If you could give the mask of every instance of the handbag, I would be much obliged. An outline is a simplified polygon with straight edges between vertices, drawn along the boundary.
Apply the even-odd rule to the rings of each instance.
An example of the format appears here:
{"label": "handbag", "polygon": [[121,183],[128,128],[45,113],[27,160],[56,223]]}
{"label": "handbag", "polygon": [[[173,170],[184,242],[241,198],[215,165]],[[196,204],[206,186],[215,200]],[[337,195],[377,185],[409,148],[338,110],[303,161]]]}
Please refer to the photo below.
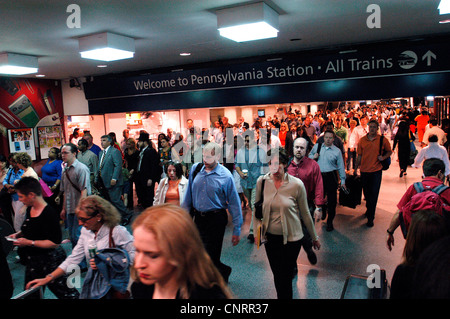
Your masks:
{"label": "handbag", "polygon": [[[111,287],[110,291],[111,295],[111,299],[130,299],[131,295],[129,291],[128,290],[124,293],[122,293],[112,287]],[[116,246],[113,238],[112,235],[114,227],[112,227],[111,229],[110,227],[109,238],[109,248],[116,248]]]}
{"label": "handbag", "polygon": [[263,177],[262,181],[262,185],[261,194],[260,200],[254,204],[255,210],[255,217],[258,219],[262,220],[263,216],[263,212],[264,192],[264,188],[265,180]]}
{"label": "handbag", "polygon": [[[382,161],[381,162],[382,166],[382,170],[388,170],[391,164],[391,158],[389,157]],[[381,136],[380,137],[380,149],[379,153],[382,157],[384,154],[382,154],[383,138],[385,137]]]}
{"label": "handbag", "polygon": [[51,197],[53,194],[51,190],[47,184],[46,185],[45,181],[40,178],[39,177],[39,182],[41,186],[42,190],[43,197]]}

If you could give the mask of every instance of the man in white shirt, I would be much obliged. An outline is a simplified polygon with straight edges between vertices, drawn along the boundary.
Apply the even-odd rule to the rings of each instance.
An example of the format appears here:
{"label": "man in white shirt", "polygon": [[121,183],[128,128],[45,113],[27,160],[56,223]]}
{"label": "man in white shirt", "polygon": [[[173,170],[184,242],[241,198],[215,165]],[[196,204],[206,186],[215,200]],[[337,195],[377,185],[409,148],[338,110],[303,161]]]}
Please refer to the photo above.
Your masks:
{"label": "man in white shirt", "polygon": [[211,131],[211,135],[210,140],[212,142],[218,143],[216,144],[222,145],[223,141],[223,137],[222,128],[219,121],[215,121],[214,123],[214,127]]}
{"label": "man in white shirt", "polygon": [[360,125],[356,126],[352,134],[351,133],[349,144],[356,145],[358,145],[358,143],[361,137],[365,136],[369,131],[368,124],[367,126],[368,121],[368,117],[365,114],[361,116],[360,121]]}
{"label": "man in white shirt", "polygon": [[447,140],[445,132],[439,127],[437,125],[437,119],[434,118],[429,120],[429,128],[425,131],[422,142],[422,147],[423,147],[428,144],[427,143],[428,139],[430,135],[436,135],[438,138],[438,144],[440,145],[444,145]]}
{"label": "man in white shirt", "polygon": [[445,176],[450,177],[450,165],[448,153],[446,149],[438,143],[438,137],[435,135],[430,135],[428,139],[428,146],[427,146],[420,150],[416,157],[414,162],[411,166],[416,168],[420,168],[423,161],[430,158],[436,158],[440,159],[444,162],[445,166]]}
{"label": "man in white shirt", "polygon": [[355,169],[356,161],[356,147],[357,149],[356,137],[354,136],[357,122],[353,119],[349,121],[348,138],[348,140],[347,161],[346,167],[347,171],[350,171],[350,163],[352,163],[352,167],[353,171]]}

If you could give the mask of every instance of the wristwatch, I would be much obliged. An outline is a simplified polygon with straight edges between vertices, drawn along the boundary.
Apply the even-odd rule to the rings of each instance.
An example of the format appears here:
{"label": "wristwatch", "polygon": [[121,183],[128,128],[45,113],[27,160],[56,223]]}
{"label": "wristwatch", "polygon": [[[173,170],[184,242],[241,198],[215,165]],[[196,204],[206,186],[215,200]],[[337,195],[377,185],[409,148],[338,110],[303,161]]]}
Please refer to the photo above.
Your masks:
{"label": "wristwatch", "polygon": [[51,278],[51,282],[53,282],[55,280],[54,276],[50,273],[51,274],[47,274],[46,277],[50,277]]}

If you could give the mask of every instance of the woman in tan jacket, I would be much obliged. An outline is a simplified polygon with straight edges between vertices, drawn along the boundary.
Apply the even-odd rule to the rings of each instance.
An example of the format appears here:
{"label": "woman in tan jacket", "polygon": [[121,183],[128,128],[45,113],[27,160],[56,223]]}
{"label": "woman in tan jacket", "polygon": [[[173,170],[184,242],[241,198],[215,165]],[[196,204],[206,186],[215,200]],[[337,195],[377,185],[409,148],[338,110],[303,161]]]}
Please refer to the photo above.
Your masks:
{"label": "woman in tan jacket", "polygon": [[311,235],[313,239],[313,247],[320,250],[320,243],[314,227],[313,221],[308,208],[306,191],[303,182],[299,179],[288,174],[286,171],[289,161],[286,151],[282,148],[276,148],[268,151],[269,167],[270,172],[258,179],[256,187],[256,195],[255,202],[259,201],[261,197],[262,181],[265,180],[264,193],[262,228],[262,236],[266,241],[265,248],[272,272],[277,293],[278,299],[292,299],[293,294],[292,287],[292,276],[301,247],[300,241],[304,236],[301,223],[303,222]]}

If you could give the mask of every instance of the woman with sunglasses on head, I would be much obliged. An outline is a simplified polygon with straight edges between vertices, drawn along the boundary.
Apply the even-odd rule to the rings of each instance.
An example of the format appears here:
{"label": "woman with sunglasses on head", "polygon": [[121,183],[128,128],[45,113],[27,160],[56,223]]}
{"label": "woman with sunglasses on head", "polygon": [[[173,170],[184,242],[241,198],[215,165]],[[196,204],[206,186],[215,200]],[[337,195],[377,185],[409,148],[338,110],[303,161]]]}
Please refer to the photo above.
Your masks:
{"label": "woman with sunglasses on head", "polygon": [[98,252],[103,249],[112,247],[111,244],[110,234],[115,247],[125,250],[133,262],[135,249],[133,243],[133,237],[125,227],[119,225],[122,216],[112,204],[99,196],[92,195],[80,200],[76,210],[76,214],[80,225],[84,226],[81,231],[80,237],[70,256],[68,256],[64,262],[60,264],[58,268],[44,278],[33,280],[27,284],[27,289],[37,286],[42,286],[47,284],[73,270],[73,265],[78,265],[86,258],[90,267],[95,270],[96,266],[93,258],[90,257],[89,248],[90,244],[94,242]]}
{"label": "woman with sunglasses on head", "polygon": [[164,173],[168,176],[161,180],[156,191],[153,205],[157,205],[167,203],[174,203],[172,204],[180,205],[184,197],[188,184],[188,180],[184,177],[183,172],[183,168],[181,163],[175,163],[170,161],[164,165]]}

